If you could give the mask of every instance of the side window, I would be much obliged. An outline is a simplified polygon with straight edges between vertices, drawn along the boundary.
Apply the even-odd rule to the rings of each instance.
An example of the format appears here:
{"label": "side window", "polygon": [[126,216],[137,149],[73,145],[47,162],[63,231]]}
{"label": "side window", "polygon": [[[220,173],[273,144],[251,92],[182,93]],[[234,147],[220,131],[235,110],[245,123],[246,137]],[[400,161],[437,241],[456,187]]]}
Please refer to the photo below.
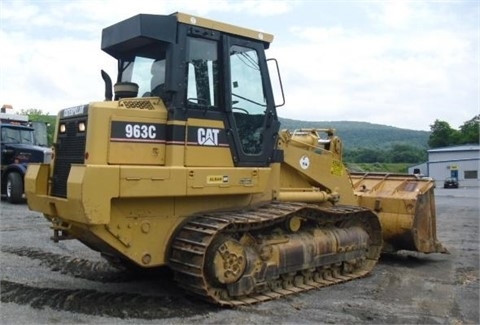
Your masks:
{"label": "side window", "polygon": [[136,83],[139,87],[138,96],[141,97],[160,96],[162,92],[165,79],[165,60],[162,60],[139,56],[137,56],[131,61],[123,61],[122,77],[122,81]]}
{"label": "side window", "polygon": [[188,53],[187,59],[188,63],[187,90],[187,104],[194,104],[204,107],[219,107],[219,79],[217,47],[217,42],[211,40],[201,39],[190,37],[188,41],[187,49]]}
{"label": "side window", "polygon": [[7,143],[7,133],[6,128],[1,128],[1,142],[4,143],[4,142]]}
{"label": "side window", "polygon": [[233,108],[238,107],[239,110],[245,110],[250,114],[259,114],[263,115],[266,107],[266,101],[263,90],[262,81],[262,77],[259,66],[257,52],[253,49],[247,48],[235,45],[231,47],[230,52],[231,75],[232,89],[232,98]]}
{"label": "side window", "polygon": [[150,69],[151,77],[150,82],[151,96],[161,96],[164,90],[165,78],[165,60],[156,60],[152,62]]}
{"label": "side window", "polygon": [[262,153],[263,143],[263,128],[265,116],[266,102],[257,52],[253,49],[235,45],[230,48],[231,85],[232,93],[232,109],[243,152],[249,155],[257,155]]}

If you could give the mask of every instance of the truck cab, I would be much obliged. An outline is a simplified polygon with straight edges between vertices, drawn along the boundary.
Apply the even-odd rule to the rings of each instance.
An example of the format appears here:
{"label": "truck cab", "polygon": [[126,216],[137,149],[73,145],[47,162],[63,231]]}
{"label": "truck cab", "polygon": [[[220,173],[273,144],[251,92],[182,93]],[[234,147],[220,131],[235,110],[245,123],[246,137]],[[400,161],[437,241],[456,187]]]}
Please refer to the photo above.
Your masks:
{"label": "truck cab", "polygon": [[42,122],[30,122],[27,115],[10,114],[2,112],[0,115],[0,126],[1,148],[0,152],[1,162],[1,192],[2,200],[5,199],[11,203],[20,203],[24,201],[24,176],[27,169],[28,163],[35,162],[46,163],[50,162],[52,154],[51,149],[47,147],[47,141],[46,124]]}

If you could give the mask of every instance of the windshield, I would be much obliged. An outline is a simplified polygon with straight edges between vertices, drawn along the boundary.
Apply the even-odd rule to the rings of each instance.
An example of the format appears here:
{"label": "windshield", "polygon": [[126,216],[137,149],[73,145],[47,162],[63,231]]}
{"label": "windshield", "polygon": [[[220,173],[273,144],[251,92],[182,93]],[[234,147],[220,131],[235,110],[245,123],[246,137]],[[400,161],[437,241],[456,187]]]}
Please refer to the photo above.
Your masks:
{"label": "windshield", "polygon": [[32,129],[17,128],[9,127],[2,127],[1,134],[1,139],[3,143],[10,144],[25,144],[34,145],[34,133]]}

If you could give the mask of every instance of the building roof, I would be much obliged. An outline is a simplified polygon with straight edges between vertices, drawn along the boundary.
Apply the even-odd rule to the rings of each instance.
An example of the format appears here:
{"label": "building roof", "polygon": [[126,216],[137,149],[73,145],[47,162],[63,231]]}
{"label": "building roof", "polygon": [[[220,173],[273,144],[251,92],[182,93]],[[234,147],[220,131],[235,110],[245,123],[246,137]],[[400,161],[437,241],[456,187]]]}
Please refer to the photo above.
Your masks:
{"label": "building roof", "polygon": [[480,151],[480,145],[476,144],[464,144],[466,145],[453,146],[437,148],[432,149],[428,150],[428,153],[433,153],[448,152],[452,152],[471,151]]}

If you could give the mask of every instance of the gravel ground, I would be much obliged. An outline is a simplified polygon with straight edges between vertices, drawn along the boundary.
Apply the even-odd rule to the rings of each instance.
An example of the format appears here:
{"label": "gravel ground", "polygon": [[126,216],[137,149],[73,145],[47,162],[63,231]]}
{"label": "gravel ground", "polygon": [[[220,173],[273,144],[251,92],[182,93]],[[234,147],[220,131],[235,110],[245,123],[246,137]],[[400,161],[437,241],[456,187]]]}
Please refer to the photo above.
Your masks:
{"label": "gravel ground", "polygon": [[436,188],[438,238],[451,251],[450,255],[433,254],[429,255],[407,252],[391,255],[383,255],[372,273],[364,278],[260,304],[234,309],[219,308],[191,298],[175,286],[171,273],[167,270],[144,274],[125,273],[112,268],[95,252],[75,241],[52,242],[49,238],[51,234],[48,223],[40,214],[28,210],[27,205],[11,205],[2,201],[0,229],[1,324],[217,324],[305,324],[309,323],[352,324],[479,324],[479,188],[444,189]]}

